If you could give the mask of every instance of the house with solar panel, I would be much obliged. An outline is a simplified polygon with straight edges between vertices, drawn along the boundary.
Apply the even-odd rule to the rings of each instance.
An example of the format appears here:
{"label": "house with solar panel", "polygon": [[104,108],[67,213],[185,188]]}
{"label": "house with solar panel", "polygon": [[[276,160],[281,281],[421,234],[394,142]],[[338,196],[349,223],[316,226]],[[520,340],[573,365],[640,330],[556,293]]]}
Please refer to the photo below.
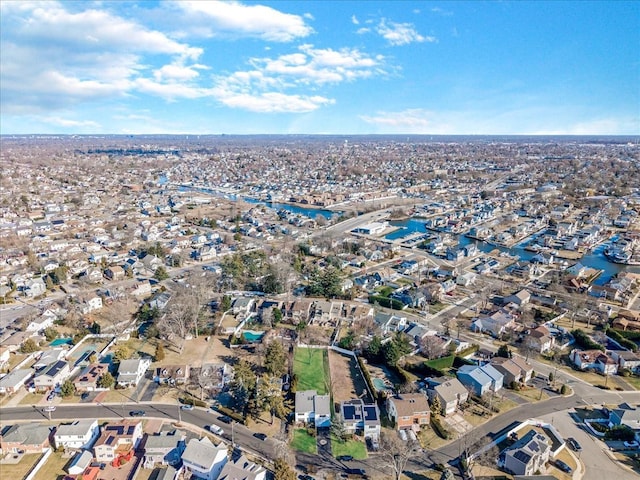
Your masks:
{"label": "house with solar panel", "polygon": [[34,385],[37,391],[44,391],[51,390],[61,385],[69,377],[70,373],[69,364],[63,360],[59,360],[46,367],[35,376],[34,381]]}
{"label": "house with solar panel", "polygon": [[367,404],[361,399],[354,399],[343,401],[340,406],[340,413],[346,433],[361,435],[365,438],[370,438],[374,440],[379,439],[381,426],[380,421],[380,412],[377,404]]}
{"label": "house with solar panel", "polygon": [[536,472],[545,470],[545,464],[549,461],[551,453],[551,447],[546,436],[534,430],[531,430],[511,446],[502,451],[498,459],[498,465],[514,475],[534,475]]}
{"label": "house with solar panel", "polygon": [[142,422],[140,421],[124,420],[119,422],[107,423],[102,429],[102,433],[94,445],[94,454],[97,462],[108,462],[116,466],[120,459],[130,460],[143,437]]}

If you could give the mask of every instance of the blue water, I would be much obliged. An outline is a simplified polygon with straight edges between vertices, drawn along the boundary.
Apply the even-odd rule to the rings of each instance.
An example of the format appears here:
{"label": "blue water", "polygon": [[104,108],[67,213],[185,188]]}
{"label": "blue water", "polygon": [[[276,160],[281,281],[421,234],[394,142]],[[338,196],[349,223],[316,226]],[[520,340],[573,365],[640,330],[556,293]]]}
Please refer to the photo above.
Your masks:
{"label": "blue water", "polygon": [[256,343],[260,342],[260,341],[264,335],[264,332],[258,332],[258,333],[250,331],[243,331],[242,333],[248,342],[252,343]]}
{"label": "blue water", "polygon": [[[609,262],[604,255],[605,244],[601,244],[580,259],[578,261],[587,267],[599,270],[603,270],[603,272],[596,280],[593,284],[602,285],[606,283],[615,275],[623,271],[635,271],[639,269]],[[496,249],[513,255],[517,255],[522,261],[527,261],[537,254],[524,250],[527,242],[523,242],[511,248],[503,247],[489,244],[485,242],[472,239],[462,235],[454,235],[461,247],[475,242],[479,250],[483,252],[488,253]],[[391,225],[400,229],[385,236],[386,239],[393,240],[404,237],[416,232],[424,233],[426,231],[425,226],[425,220],[412,218],[406,220],[389,222]]]}
{"label": "blue water", "polygon": [[50,346],[53,347],[64,345],[69,345],[73,343],[73,340],[70,338],[57,338],[50,343]]}
{"label": "blue water", "polygon": [[[318,215],[321,215],[328,219],[332,218],[334,216],[339,216],[342,212],[316,208],[303,207],[295,205],[279,203],[267,202],[254,198],[242,196],[241,199],[245,202],[258,205],[261,204],[273,209],[278,210],[282,209],[297,214],[301,214],[313,219]],[[182,186],[179,190],[182,191],[198,191],[222,197],[232,201],[237,201],[239,197],[237,195],[229,194],[224,194],[212,189],[189,187]]]}

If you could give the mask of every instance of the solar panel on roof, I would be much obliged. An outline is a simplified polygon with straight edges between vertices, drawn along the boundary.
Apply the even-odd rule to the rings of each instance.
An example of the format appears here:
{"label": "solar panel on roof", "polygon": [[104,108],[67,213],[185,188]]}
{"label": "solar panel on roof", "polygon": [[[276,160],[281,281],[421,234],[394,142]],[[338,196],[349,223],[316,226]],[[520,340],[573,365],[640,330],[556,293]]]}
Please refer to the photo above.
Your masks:
{"label": "solar panel on roof", "polygon": [[106,439],[105,444],[110,445],[114,442],[115,438],[116,437],[110,436]]}

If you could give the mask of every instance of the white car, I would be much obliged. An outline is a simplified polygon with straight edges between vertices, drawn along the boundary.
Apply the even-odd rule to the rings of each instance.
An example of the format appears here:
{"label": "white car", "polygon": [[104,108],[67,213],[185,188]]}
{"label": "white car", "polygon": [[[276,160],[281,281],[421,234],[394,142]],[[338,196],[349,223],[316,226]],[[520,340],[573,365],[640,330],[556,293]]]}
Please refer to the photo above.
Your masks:
{"label": "white car", "polygon": [[56,410],[56,406],[52,405],[49,405],[43,408],[44,413],[45,412],[52,412]]}
{"label": "white car", "polygon": [[220,435],[224,434],[224,430],[220,427],[216,425],[210,425],[208,428],[208,430],[215,434]]}

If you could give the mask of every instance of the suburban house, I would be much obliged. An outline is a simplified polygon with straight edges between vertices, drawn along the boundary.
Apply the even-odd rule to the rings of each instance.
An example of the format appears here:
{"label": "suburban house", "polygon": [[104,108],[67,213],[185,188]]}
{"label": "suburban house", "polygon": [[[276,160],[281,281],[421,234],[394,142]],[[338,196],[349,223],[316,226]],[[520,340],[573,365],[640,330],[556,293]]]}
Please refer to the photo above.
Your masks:
{"label": "suburban house", "polygon": [[530,430],[520,439],[507,449],[500,453],[498,464],[511,473],[515,475],[534,475],[534,473],[545,469],[545,465],[549,460],[551,452],[551,448],[546,437],[534,430]]}
{"label": "suburban house", "polygon": [[387,397],[387,409],[389,417],[395,422],[397,430],[406,429],[412,429],[415,431],[419,431],[423,425],[428,425],[430,420],[430,407],[426,396],[422,393],[408,393]]}
{"label": "suburban house", "polygon": [[514,316],[508,312],[500,310],[488,316],[485,316],[474,319],[471,325],[471,330],[477,332],[487,333],[494,337],[498,338],[508,330],[514,328],[516,324]]}
{"label": "suburban house", "polygon": [[119,365],[117,379],[118,384],[126,387],[137,386],[140,380],[144,377],[145,373],[152,363],[150,358],[141,358],[139,359],[134,359],[122,360]]}
{"label": "suburban house", "polygon": [[52,349],[49,349],[42,352],[35,363],[32,366],[33,368],[38,369],[44,368],[58,361],[66,358],[68,351],[60,348],[56,348]]}
{"label": "suburban house", "polygon": [[582,370],[586,370],[593,369],[605,375],[609,375],[616,374],[618,369],[618,363],[603,352],[599,350],[583,350],[573,349],[570,354],[570,358],[577,367]]}
{"label": "suburban house", "polygon": [[407,324],[407,318],[399,316],[389,313],[381,312],[375,313],[374,322],[379,326],[382,331],[383,336],[393,332],[400,331],[404,330]]}
{"label": "suburban house", "polygon": [[103,306],[102,297],[95,295],[97,296],[88,297],[83,300],[81,304],[81,312],[85,315],[93,311],[101,309]]}
{"label": "suburban house", "polygon": [[26,423],[24,424],[17,424],[10,427],[0,436],[0,447],[3,453],[18,453],[18,451],[22,451],[27,454],[32,453],[43,453],[50,445],[51,427],[38,423]]}
{"label": "suburban house", "polygon": [[112,266],[104,270],[104,277],[112,281],[117,281],[125,279],[125,271],[123,267],[119,266]]}
{"label": "suburban house", "polygon": [[15,369],[10,372],[0,379],[0,394],[10,394],[14,393],[20,389],[33,375],[33,370],[29,368],[30,369]]}
{"label": "suburban house", "polygon": [[65,360],[60,360],[44,368],[41,372],[37,373],[34,379],[34,385],[37,391],[41,391],[54,389],[63,383],[67,379],[70,374],[69,364]]}
{"label": "suburban house", "polygon": [[156,308],[161,311],[166,308],[171,298],[171,293],[165,291],[163,292],[159,292],[153,295],[152,299],[148,301],[150,308]]}
{"label": "suburban house", "polygon": [[228,461],[224,466],[217,480],[264,480],[266,477],[266,469],[260,465],[249,461],[243,454],[235,461]]}
{"label": "suburban house", "polygon": [[42,295],[46,292],[46,287],[45,283],[42,278],[37,278],[31,279],[26,282],[25,283],[22,290],[25,296],[32,298]]}
{"label": "suburban house", "polygon": [[503,385],[504,378],[502,374],[489,364],[480,366],[472,365],[464,365],[458,369],[457,376],[461,383],[472,390],[477,396],[481,396],[487,393],[495,393],[501,389]]}
{"label": "suburban house", "polygon": [[53,326],[56,319],[56,315],[42,315],[37,318],[31,321],[26,327],[26,331],[31,332],[38,332]]}
{"label": "suburban house", "polygon": [[490,364],[504,376],[504,384],[509,386],[513,382],[519,383],[517,382],[525,383],[529,381],[533,372],[533,367],[523,359],[515,356],[511,358],[497,357],[493,357]]}
{"label": "suburban house", "polygon": [[93,363],[84,368],[84,369],[73,382],[78,392],[94,391],[98,388],[98,382],[103,375],[109,371],[109,364],[105,363]]}
{"label": "suburban house", "polygon": [[115,462],[119,458],[125,458],[130,457],[139,444],[143,434],[141,421],[124,420],[116,423],[108,423],[102,428],[102,432],[100,436],[93,447],[95,455],[96,461],[101,462]]}
{"label": "suburban house", "polygon": [[534,350],[539,353],[543,353],[547,351],[551,350],[554,344],[554,337],[551,335],[549,330],[544,326],[539,326],[536,328],[531,330],[525,339],[526,345]]}
{"label": "suburban house", "polygon": [[362,399],[351,399],[353,400],[343,401],[340,406],[340,413],[344,426],[346,432],[356,434],[361,434],[366,438],[371,438],[375,440],[379,439],[381,426],[380,421],[380,414],[377,404],[365,404]]}
{"label": "suburban house", "polygon": [[188,444],[182,455],[182,460],[185,471],[190,472],[192,476],[207,480],[213,480],[218,478],[224,466],[227,462],[227,447],[223,442],[216,446],[206,437],[199,439],[191,439]]}
{"label": "suburban house", "polygon": [[458,406],[464,403],[468,400],[469,393],[467,389],[458,379],[455,378],[451,379],[447,378],[441,382],[433,382],[428,390],[429,397],[433,403],[436,397],[441,406],[441,413],[446,416],[452,414],[457,410]]}
{"label": "suburban house", "polygon": [[295,401],[295,422],[305,423],[313,422],[316,428],[330,427],[331,423],[331,404],[329,395],[318,395],[316,390],[309,390],[305,391],[300,391],[296,392]]}
{"label": "suburban house", "polygon": [[512,303],[520,307],[528,303],[531,299],[531,295],[528,291],[523,289],[515,293],[504,298],[504,304]]}
{"label": "suburban house", "polygon": [[634,430],[636,439],[640,439],[640,408],[618,408],[611,411],[609,415],[609,421],[614,425],[624,425]]}
{"label": "suburban house", "polygon": [[90,449],[93,445],[99,435],[99,429],[97,420],[92,419],[86,420],[77,420],[72,423],[59,425],[54,434],[54,439],[55,449],[64,448],[65,450],[76,449]]}
{"label": "suburban house", "polygon": [[174,430],[167,432],[147,436],[144,442],[144,458],[143,462],[144,468],[153,468],[157,465],[169,465],[174,466],[179,464],[182,454],[186,447],[185,440],[186,436],[184,432],[179,430]]}
{"label": "suburban house", "polygon": [[150,254],[146,254],[143,258],[140,259],[145,268],[150,271],[155,272],[159,267],[163,265],[163,261],[154,255]]}
{"label": "suburban house", "polygon": [[186,364],[184,365],[169,365],[158,367],[155,370],[154,381],[160,384],[168,384],[172,385],[179,384],[183,384],[188,381],[190,374],[190,366]]}
{"label": "suburban house", "polygon": [[611,350],[606,352],[614,361],[618,363],[619,368],[629,369],[630,370],[636,372],[640,371],[640,356],[633,352],[628,350]]}

